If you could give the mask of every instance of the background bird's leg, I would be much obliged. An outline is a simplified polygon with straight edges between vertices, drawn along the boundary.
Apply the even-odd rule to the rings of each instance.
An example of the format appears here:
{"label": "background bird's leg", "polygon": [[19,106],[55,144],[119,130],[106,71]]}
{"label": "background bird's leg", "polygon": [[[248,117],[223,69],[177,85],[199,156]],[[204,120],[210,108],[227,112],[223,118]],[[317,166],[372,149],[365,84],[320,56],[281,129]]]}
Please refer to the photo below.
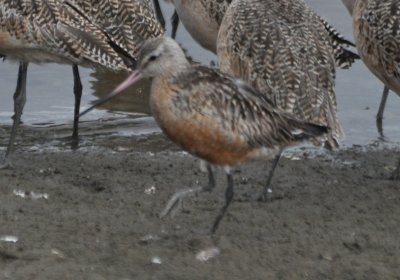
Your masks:
{"label": "background bird's leg", "polygon": [[269,200],[272,192],[271,185],[272,180],[274,173],[275,170],[282,155],[283,151],[284,150],[280,150],[278,154],[275,157],[273,161],[272,167],[269,173],[266,184],[258,200],[262,201],[266,201]]}
{"label": "background bird's leg", "polygon": [[213,234],[215,233],[220,223],[226,212],[226,211],[230,204],[233,198],[234,194],[234,186],[233,177],[230,170],[226,168],[227,180],[227,186],[225,194],[225,204],[221,210],[220,213],[215,220],[212,227],[211,232]]}
{"label": "background bird's leg", "polygon": [[162,27],[165,29],[165,21],[159,2],[159,0],[153,0],[153,3],[156,16]]}
{"label": "background bird's leg", "polygon": [[384,111],[388,96],[389,92],[389,88],[385,85],[382,95],[382,96],[378,112],[376,118],[376,123],[378,131],[378,132],[382,138],[384,137],[383,132],[383,117]]}
{"label": "background bird's leg", "polygon": [[74,94],[75,98],[74,113],[74,117],[73,130],[71,148],[74,149],[78,148],[79,139],[78,134],[80,104],[81,104],[82,89],[82,85],[79,72],[78,66],[75,64],[71,67],[73,68],[74,84]]}
{"label": "background bird's leg", "polygon": [[171,36],[174,40],[176,37],[176,35],[179,24],[179,17],[176,10],[175,10],[171,18],[172,31],[171,32]]}
{"label": "background bird's leg", "polygon": [[181,203],[183,199],[189,195],[199,192],[212,191],[215,187],[215,180],[213,170],[209,163],[208,165],[207,163],[208,179],[208,183],[206,186],[194,188],[191,188],[176,192],[168,202],[166,206],[162,212],[160,213],[160,217],[162,218],[169,214],[177,206]]}
{"label": "background bird's leg", "polygon": [[21,118],[24,106],[26,102],[26,86],[28,62],[20,62],[17,83],[16,90],[13,97],[14,101],[14,109],[13,124],[10,137],[9,142],[3,162],[0,168],[4,168],[12,166],[10,157],[13,152],[14,148],[14,143],[18,128]]}

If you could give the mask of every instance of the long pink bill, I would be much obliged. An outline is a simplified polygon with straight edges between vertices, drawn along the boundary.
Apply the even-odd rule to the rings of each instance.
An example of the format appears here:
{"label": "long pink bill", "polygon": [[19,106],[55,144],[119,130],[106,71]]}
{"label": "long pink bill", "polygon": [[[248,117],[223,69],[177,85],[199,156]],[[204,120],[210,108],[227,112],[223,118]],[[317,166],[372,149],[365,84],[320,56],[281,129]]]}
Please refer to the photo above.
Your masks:
{"label": "long pink bill", "polygon": [[119,94],[124,90],[142,78],[142,74],[137,70],[132,73],[128,78],[119,85],[109,94],[105,97],[97,101],[91,106],[79,114],[79,117],[81,117],[89,112],[94,109],[94,108],[107,102],[111,99]]}

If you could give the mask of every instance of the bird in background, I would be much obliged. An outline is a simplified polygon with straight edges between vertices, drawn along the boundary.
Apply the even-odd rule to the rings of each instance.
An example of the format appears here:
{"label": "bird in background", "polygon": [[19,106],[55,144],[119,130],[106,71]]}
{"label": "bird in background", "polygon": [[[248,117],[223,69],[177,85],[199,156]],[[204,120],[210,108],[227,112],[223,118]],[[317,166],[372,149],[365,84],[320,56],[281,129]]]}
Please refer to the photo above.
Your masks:
{"label": "bird in background", "polygon": [[187,1],[181,0],[168,0],[175,6],[175,11],[171,19],[172,23],[172,38],[174,38],[179,24],[179,20],[181,20],[186,29],[196,42],[197,42],[204,48],[216,54],[216,44],[219,28],[225,13],[232,1],[233,0],[223,0],[219,1],[207,0],[191,0]]}
{"label": "bird in background", "polygon": [[91,2],[80,0],[73,1],[51,0],[39,0],[27,1],[3,0],[0,9],[0,54],[12,61],[19,61],[19,69],[16,90],[14,96],[14,113],[11,134],[6,153],[0,167],[12,167],[11,156],[18,127],[26,100],[26,82],[27,70],[29,63],[50,63],[71,64],[73,69],[75,102],[74,113],[73,146],[77,147],[78,139],[78,126],[80,102],[82,91],[78,65],[92,68],[108,70],[128,70],[135,67],[138,49],[137,45],[142,43],[145,39],[162,35],[164,31],[154,16],[150,0],[145,1],[120,0]]}
{"label": "bird in background", "polygon": [[[346,0],[344,2],[352,13],[353,17],[353,30],[358,51],[363,61],[372,73],[385,84],[385,88],[377,118],[378,128],[382,134],[382,121],[383,113],[389,89],[400,95],[400,6],[398,0]],[[393,174],[393,179],[400,179],[400,158],[397,167]]]}
{"label": "bird in background", "polygon": [[[378,132],[382,138],[384,138],[383,127],[383,120],[384,112],[386,104],[390,89],[388,85],[386,83],[384,86],[384,87],[379,107],[376,117],[376,123]],[[355,2],[357,1],[353,0],[342,0],[342,1],[348,10],[351,16],[352,15],[353,17],[353,13]],[[379,79],[384,83],[385,83],[382,79]]]}
{"label": "bird in background", "polygon": [[225,168],[228,184],[225,195],[225,203],[219,214],[213,223],[211,233],[215,232],[233,198],[234,192],[234,181],[229,167],[254,159],[273,156],[285,147],[292,146],[302,142],[315,139],[328,132],[328,127],[302,121],[275,107],[265,95],[258,92],[244,82],[215,69],[200,65],[193,65],[188,62],[181,48],[173,39],[165,37],[148,40],[143,46],[140,52],[137,71],[133,72],[129,78],[114,90],[111,94],[81,113],[82,115],[113,97],[132,84],[143,78],[153,78],[150,96],[150,105],[154,118],[164,133],[174,142],[186,151],[208,163],[207,167],[209,182],[203,187],[188,189],[175,193],[160,216],[165,216],[186,196],[195,192],[210,191],[214,188],[215,184],[212,165]]}

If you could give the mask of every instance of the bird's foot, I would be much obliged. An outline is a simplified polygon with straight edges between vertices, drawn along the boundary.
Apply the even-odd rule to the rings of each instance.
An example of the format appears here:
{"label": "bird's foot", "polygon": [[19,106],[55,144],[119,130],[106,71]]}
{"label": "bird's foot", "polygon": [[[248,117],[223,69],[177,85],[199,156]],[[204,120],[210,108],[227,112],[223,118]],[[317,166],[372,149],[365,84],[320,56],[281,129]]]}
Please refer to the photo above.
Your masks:
{"label": "bird's foot", "polygon": [[204,187],[199,187],[195,188],[191,188],[176,192],[171,198],[168,202],[166,206],[160,214],[160,218],[163,218],[172,212],[177,206],[181,204],[184,198],[190,195],[192,195],[198,192],[204,191]]}
{"label": "bird's foot", "polygon": [[7,169],[12,169],[13,167],[12,162],[8,159],[6,157],[0,165],[0,170]]}
{"label": "bird's foot", "polygon": [[71,140],[71,146],[70,144],[71,150],[75,150],[79,149],[79,138],[77,137],[72,137]]}

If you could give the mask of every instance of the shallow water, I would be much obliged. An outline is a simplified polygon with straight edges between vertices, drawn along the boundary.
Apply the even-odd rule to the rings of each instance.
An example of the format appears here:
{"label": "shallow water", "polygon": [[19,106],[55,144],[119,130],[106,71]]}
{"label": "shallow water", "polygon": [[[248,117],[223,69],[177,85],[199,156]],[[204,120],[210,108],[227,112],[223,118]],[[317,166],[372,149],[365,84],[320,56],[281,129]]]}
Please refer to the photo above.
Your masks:
{"label": "shallow water", "polygon": [[[337,74],[337,93],[339,116],[346,134],[345,145],[358,144],[362,145],[371,143],[378,139],[375,123],[375,117],[379,104],[383,86],[365,67],[362,63],[358,62],[349,70],[339,70]],[[30,65],[28,70],[27,101],[23,117],[24,124],[37,127],[62,127],[65,131],[72,130],[73,99],[72,88],[72,72],[70,66],[62,65],[48,64],[42,66]],[[144,82],[136,88],[127,90],[129,93],[118,98],[82,118],[83,126],[89,127],[93,126],[108,133],[114,133],[129,135],[147,134],[159,130],[152,119],[148,117],[149,111],[147,102],[148,96],[148,83]],[[128,74],[124,73],[113,73],[97,72],[90,69],[80,68],[84,91],[82,99],[82,108],[86,107],[100,96],[104,96],[119,82]],[[0,124],[10,125],[13,107],[12,96],[15,86],[18,64],[7,61],[0,63],[0,81],[2,88],[0,107]],[[352,39],[351,19],[340,0],[332,1],[308,0],[311,5],[346,37]],[[384,131],[389,142],[400,142],[400,98],[392,93],[389,97],[384,120]],[[217,57],[201,48],[180,25],[177,39],[188,52],[193,59],[208,64]],[[167,21],[172,13],[172,6],[162,3]],[[130,125],[120,126],[121,122],[125,124],[131,118],[136,120]],[[168,22],[167,34],[170,34],[170,27]]]}

